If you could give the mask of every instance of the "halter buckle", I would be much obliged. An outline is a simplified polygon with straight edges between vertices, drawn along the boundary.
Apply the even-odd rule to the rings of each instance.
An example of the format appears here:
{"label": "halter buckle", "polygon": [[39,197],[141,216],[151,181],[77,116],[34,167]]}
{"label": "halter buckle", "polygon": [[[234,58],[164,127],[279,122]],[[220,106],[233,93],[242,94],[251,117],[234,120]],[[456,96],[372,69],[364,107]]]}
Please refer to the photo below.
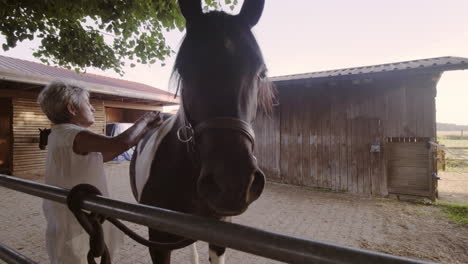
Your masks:
{"label": "halter buckle", "polygon": [[177,137],[179,141],[183,143],[187,143],[193,140],[194,138],[194,130],[190,124],[189,125],[181,126],[177,131]]}

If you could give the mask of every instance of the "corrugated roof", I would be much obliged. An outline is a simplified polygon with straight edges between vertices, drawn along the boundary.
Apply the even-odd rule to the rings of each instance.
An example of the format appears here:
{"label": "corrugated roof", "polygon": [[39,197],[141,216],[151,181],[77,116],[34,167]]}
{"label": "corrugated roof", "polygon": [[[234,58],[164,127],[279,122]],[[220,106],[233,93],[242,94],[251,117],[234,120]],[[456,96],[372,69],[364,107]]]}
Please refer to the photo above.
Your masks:
{"label": "corrugated roof", "polygon": [[159,100],[167,102],[176,102],[170,97],[174,98],[174,94],[145,84],[114,78],[107,77],[95,74],[85,73],[78,73],[72,70],[55,67],[29,61],[8,57],[0,55],[0,78],[4,80],[9,80],[18,81],[21,79],[37,80],[38,85],[54,79],[67,79],[82,82],[89,84],[95,88],[91,91],[97,93],[102,92],[111,95],[134,95],[130,97],[137,98]]}
{"label": "corrugated roof", "polygon": [[278,82],[309,79],[322,78],[336,78],[348,76],[394,72],[400,72],[412,70],[432,70],[437,71],[460,70],[468,68],[468,58],[458,57],[440,57],[436,58],[432,58],[408,61],[367,66],[350,68],[346,68],[333,70],[314,72],[299,74],[280,76],[270,78],[271,81]]}

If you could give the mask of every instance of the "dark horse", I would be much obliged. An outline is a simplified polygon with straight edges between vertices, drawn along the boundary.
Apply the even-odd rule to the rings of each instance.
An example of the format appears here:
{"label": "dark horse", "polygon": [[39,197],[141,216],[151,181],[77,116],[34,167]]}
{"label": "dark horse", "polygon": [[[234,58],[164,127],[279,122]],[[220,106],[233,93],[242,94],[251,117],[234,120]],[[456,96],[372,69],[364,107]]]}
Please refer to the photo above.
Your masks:
{"label": "dark horse", "polygon": [[[130,171],[134,195],[140,203],[172,210],[225,220],[227,217],[242,214],[254,200],[259,199],[265,184],[265,176],[258,166],[257,161],[253,154],[255,138],[251,125],[259,108],[268,110],[273,100],[272,88],[266,77],[266,67],[259,47],[251,31],[252,27],[257,24],[263,10],[264,0],[245,0],[239,14],[234,16],[218,11],[203,13],[201,0],[179,0],[181,11],[186,20],[187,33],[182,43],[176,59],[173,74],[181,93],[181,107],[177,114],[165,121],[157,131],[152,131],[143,138],[137,147],[132,160]],[[170,263],[171,250],[187,246],[195,242],[157,230],[149,229],[150,240],[174,244],[169,248],[149,248],[153,263]],[[210,259],[212,263],[224,262],[224,249],[215,245],[210,245]]]}
{"label": "dark horse", "polygon": [[47,128],[41,129],[39,127],[39,147],[41,150],[45,150],[48,143],[48,136],[50,135],[51,131],[52,130]]}

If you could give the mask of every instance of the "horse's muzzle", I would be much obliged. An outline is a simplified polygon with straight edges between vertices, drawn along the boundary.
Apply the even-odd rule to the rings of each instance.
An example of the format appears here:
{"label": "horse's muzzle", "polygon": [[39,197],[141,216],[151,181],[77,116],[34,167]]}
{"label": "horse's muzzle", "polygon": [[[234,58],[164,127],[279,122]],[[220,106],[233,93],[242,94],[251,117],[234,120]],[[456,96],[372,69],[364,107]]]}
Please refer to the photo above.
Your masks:
{"label": "horse's muzzle", "polygon": [[[251,203],[258,199],[263,191],[265,184],[265,176],[260,169],[256,168],[250,175],[249,179],[243,184],[239,183],[243,181],[234,181],[226,183],[221,181],[212,173],[202,174],[198,182],[198,193],[200,196],[214,213],[216,216],[232,216],[242,214],[248,207]],[[231,175],[235,179],[240,179],[239,175]]]}

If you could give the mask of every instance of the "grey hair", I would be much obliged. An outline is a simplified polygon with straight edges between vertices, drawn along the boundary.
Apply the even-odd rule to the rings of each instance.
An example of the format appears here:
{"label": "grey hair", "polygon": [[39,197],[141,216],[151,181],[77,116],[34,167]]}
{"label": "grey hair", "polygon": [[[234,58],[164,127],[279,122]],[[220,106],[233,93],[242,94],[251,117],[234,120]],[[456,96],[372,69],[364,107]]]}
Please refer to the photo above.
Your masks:
{"label": "grey hair", "polygon": [[48,118],[51,121],[55,124],[60,124],[69,122],[72,117],[68,110],[67,105],[70,104],[76,107],[78,107],[84,100],[89,98],[89,91],[83,87],[73,83],[60,80],[56,80],[47,85],[40,93],[37,101]]}

